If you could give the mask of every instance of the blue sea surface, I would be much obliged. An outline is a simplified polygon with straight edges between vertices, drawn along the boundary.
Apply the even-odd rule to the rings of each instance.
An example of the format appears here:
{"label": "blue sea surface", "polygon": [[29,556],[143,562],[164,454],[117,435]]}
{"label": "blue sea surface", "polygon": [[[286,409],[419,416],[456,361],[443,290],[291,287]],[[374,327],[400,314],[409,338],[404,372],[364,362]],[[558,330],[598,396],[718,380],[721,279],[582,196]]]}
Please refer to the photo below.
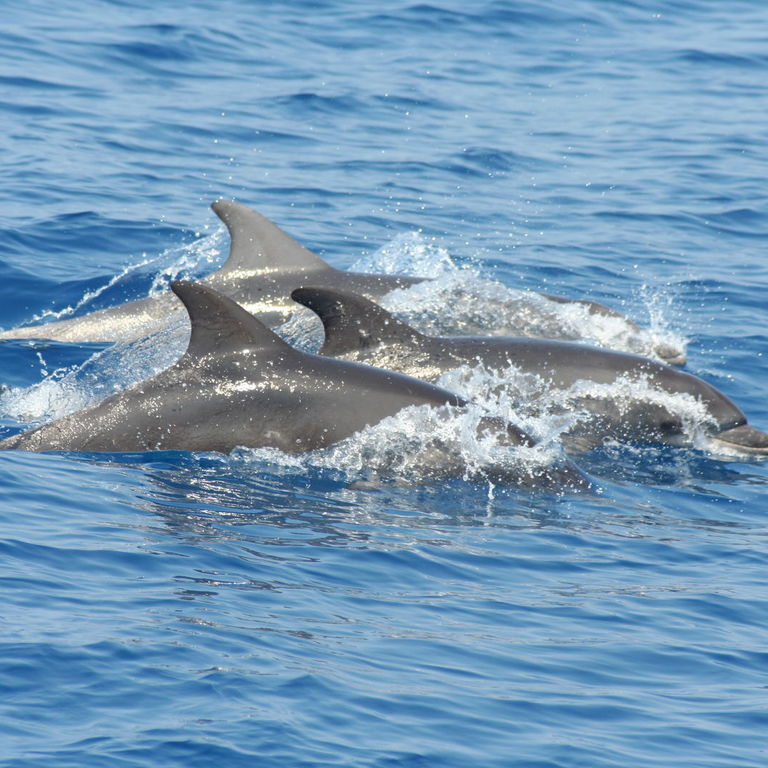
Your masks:
{"label": "blue sea surface", "polygon": [[[10,768],[225,768],[287,766],[570,768],[764,768],[768,763],[768,467],[764,460],[715,455],[693,448],[610,445],[576,458],[597,488],[592,494],[554,494],[461,480],[366,484],[343,468],[232,454],[0,454],[0,766]],[[227,239],[208,203],[222,196],[254,207],[337,267],[346,268],[382,254],[440,253],[511,289],[530,289],[605,302],[662,335],[687,340],[688,368],[732,397],[756,427],[768,429],[768,7],[763,0],[576,0],[372,3],[367,0],[263,1],[5,0],[0,31],[0,328],[65,317],[146,295],[175,276],[204,276],[224,259]],[[174,354],[159,337],[125,359],[105,345],[0,341],[0,426],[7,435],[119,388],[131,372],[166,365]]]}

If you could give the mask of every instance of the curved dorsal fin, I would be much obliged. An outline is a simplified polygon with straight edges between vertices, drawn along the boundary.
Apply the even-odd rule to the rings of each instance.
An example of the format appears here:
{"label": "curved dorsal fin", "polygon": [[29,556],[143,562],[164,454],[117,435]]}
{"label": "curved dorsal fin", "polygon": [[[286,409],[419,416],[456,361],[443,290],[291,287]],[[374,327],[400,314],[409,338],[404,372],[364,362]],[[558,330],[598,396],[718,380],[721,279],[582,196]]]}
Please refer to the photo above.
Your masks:
{"label": "curved dorsal fin", "polygon": [[229,257],[216,274],[235,272],[259,273],[307,271],[332,268],[319,257],[298,243],[271,221],[247,206],[232,201],[220,200],[213,203],[211,207],[227,227],[231,240]]}
{"label": "curved dorsal fin", "polygon": [[325,342],[319,353],[326,355],[338,355],[387,343],[416,344],[425,337],[407,324],[399,320],[377,304],[357,294],[324,288],[302,287],[294,290],[291,295],[294,300],[313,310],[321,318],[325,331]]}
{"label": "curved dorsal fin", "polygon": [[183,303],[189,315],[191,324],[191,334],[186,356],[200,357],[215,353],[244,349],[262,350],[273,354],[297,351],[256,318],[230,299],[204,284],[187,281],[173,281],[170,287]]}

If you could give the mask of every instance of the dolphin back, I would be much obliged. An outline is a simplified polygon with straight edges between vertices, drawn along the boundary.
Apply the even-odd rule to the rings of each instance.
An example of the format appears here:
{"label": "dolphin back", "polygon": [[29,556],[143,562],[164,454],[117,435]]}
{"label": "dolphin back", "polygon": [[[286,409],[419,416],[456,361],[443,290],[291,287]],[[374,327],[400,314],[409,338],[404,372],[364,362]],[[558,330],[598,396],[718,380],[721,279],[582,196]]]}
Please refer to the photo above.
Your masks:
{"label": "dolphin back", "polygon": [[275,224],[255,210],[236,202],[220,200],[212,203],[211,208],[227,227],[231,239],[230,252],[226,261],[215,274],[220,277],[230,273],[273,273],[279,271],[290,271],[307,272],[319,270],[332,270],[333,268],[311,251],[301,245]]}
{"label": "dolphin back", "polygon": [[399,320],[377,304],[360,295],[346,291],[315,287],[303,287],[294,290],[291,295],[293,299],[314,311],[323,323],[325,334],[325,342],[319,353],[331,356],[337,356],[382,345],[395,343],[413,347],[424,339],[423,335],[407,324]]}

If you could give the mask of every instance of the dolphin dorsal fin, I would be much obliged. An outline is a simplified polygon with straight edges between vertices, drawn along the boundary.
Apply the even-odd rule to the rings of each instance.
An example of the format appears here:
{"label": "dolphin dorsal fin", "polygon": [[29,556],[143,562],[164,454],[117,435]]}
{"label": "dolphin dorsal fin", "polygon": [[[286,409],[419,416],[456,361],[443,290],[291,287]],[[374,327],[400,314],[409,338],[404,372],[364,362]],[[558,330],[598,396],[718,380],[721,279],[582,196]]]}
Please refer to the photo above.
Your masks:
{"label": "dolphin dorsal fin", "polygon": [[170,287],[183,303],[189,315],[191,326],[190,340],[185,356],[198,358],[211,354],[245,349],[258,350],[277,354],[294,353],[296,350],[256,318],[232,300],[204,284],[188,281],[173,281]]}
{"label": "dolphin dorsal fin", "polygon": [[319,353],[326,355],[339,355],[388,343],[417,344],[424,336],[407,324],[399,320],[377,304],[357,294],[324,288],[302,287],[294,290],[291,295],[293,299],[314,311],[321,318],[325,331],[325,342]]}
{"label": "dolphin dorsal fin", "polygon": [[267,218],[245,205],[231,201],[219,200],[210,205],[213,210],[225,224],[229,232],[231,241],[229,257],[216,274],[220,275],[233,272],[250,273],[270,273],[279,271],[294,272],[308,272],[320,269],[327,270],[332,268],[319,257],[301,245]]}

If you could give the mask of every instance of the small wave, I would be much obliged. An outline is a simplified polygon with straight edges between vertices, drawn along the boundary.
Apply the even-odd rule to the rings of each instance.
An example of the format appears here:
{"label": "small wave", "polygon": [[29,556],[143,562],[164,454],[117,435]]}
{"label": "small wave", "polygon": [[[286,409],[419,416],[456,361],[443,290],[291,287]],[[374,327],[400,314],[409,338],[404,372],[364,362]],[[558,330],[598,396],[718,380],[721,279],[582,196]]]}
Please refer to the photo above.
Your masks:
{"label": "small wave", "polygon": [[764,68],[768,59],[763,53],[748,55],[740,55],[731,53],[708,51],[697,49],[685,49],[677,52],[676,56],[678,60],[699,65],[710,65],[720,67],[728,67],[760,70]]}
{"label": "small wave", "polygon": [[299,92],[284,96],[273,97],[271,101],[275,104],[285,108],[287,112],[301,117],[302,120],[306,120],[308,115],[320,115],[351,114],[364,113],[366,108],[366,102],[354,96],[347,94],[341,94],[333,96],[329,96],[313,92]]}
{"label": "small wave", "polygon": [[554,164],[540,158],[525,155],[511,151],[505,151],[484,147],[468,147],[463,149],[461,153],[454,156],[455,160],[473,166],[489,175],[505,173],[516,171],[525,172],[535,172],[548,169]]}
{"label": "small wave", "polygon": [[718,231],[750,239],[764,240],[768,231],[768,217],[763,213],[752,208],[742,208],[702,213],[692,217],[708,227],[715,227]]}
{"label": "small wave", "polygon": [[193,278],[200,273],[203,266],[213,267],[218,266],[222,250],[223,231],[218,231],[191,243],[167,249],[156,256],[143,255],[140,261],[127,266],[99,287],[85,292],[77,302],[60,310],[45,310],[32,317],[31,323],[46,322],[63,319],[74,315],[84,308],[90,309],[94,301],[129,276],[150,265],[155,265],[158,269],[151,284],[149,295],[155,296],[168,290],[172,280]]}
{"label": "small wave", "polygon": [[23,76],[8,77],[6,76],[0,76],[0,85],[19,88],[24,92],[32,90],[42,90],[63,91],[78,92],[86,89],[82,89],[67,84]]}

